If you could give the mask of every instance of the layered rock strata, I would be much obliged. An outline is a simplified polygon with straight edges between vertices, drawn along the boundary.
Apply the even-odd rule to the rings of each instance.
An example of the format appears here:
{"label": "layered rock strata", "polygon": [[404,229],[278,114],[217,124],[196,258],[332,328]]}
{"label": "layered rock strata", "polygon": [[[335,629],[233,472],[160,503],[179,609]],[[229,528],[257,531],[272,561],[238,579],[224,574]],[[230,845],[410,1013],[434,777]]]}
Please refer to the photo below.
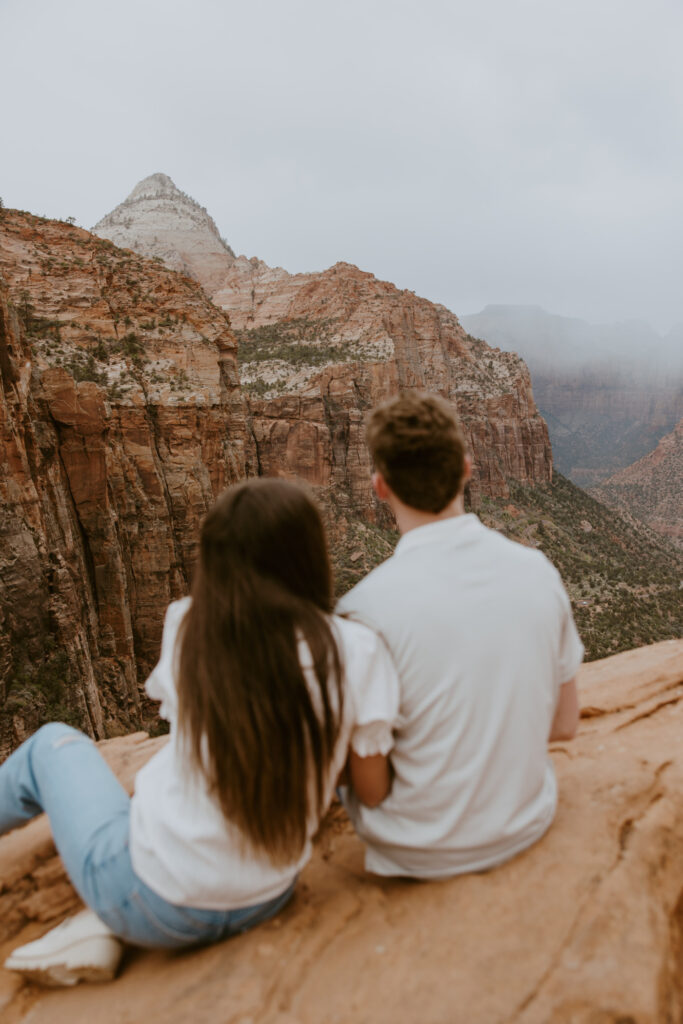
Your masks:
{"label": "layered rock strata", "polygon": [[[272,921],[217,945],[185,954],[129,951],[118,979],[107,987],[82,985],[71,991],[43,991],[0,969],[0,1009],[5,1024],[71,1024],[75,1021],[181,1024],[201,1019],[264,1024],[416,1024],[673,1024],[683,1019],[681,953],[683,939],[683,759],[680,738],[683,721],[683,641],[669,641],[583,666],[579,682],[584,712],[578,736],[571,744],[555,744],[552,753],[560,786],[556,822],[538,844],[494,871],[429,884],[380,879],[364,874],[362,847],[340,809],[329,816],[289,907]],[[0,957],[43,932],[79,905],[52,847],[46,820],[40,819],[0,840]],[[164,742],[136,735],[103,743],[103,752],[128,786],[137,768]]]}
{"label": "layered rock strata", "polygon": [[584,371],[551,371],[535,370],[530,362],[535,399],[548,424],[558,468],[580,486],[587,488],[594,486],[648,453],[674,426],[683,413],[683,377],[654,382],[645,379],[629,378],[621,371],[610,367],[598,372],[588,369]]}
{"label": "layered rock strata", "polygon": [[[435,391],[449,399],[459,414],[475,462],[471,488],[475,504],[480,496],[508,497],[508,480],[543,484],[552,478],[552,456],[546,426],[535,407],[527,368],[517,355],[492,350],[466,335],[455,316],[446,309],[342,262],[320,274],[274,277],[259,264],[248,275],[239,267],[229,274],[234,286],[213,296],[228,311],[240,341],[240,375],[249,400],[260,462],[265,471],[276,464],[317,483],[332,484],[341,501],[361,513],[372,507],[369,491],[369,466],[361,426],[366,411],[376,403],[404,389]],[[241,309],[241,297],[255,295],[249,313]]]}
{"label": "layered rock strata", "polygon": [[[262,325],[275,333],[275,355],[256,337],[257,358],[242,361],[246,376],[255,367],[267,389],[261,398],[252,387],[248,409],[239,389],[235,340],[225,316],[193,281],[74,227],[6,211],[0,223],[0,272],[5,283],[2,368],[7,434],[19,455],[6,454],[4,469],[13,532],[35,547],[35,565],[9,553],[3,565],[3,706],[0,754],[15,745],[42,717],[67,717],[99,737],[140,722],[140,684],[157,655],[163,612],[168,600],[187,590],[201,517],[217,492],[249,472],[303,477],[323,492],[334,537],[347,539],[354,516],[386,523],[370,492],[370,469],[361,426],[366,408],[402,387],[421,387],[447,394],[459,408],[476,460],[473,494],[505,495],[510,477],[529,482],[548,479],[552,465],[545,426],[533,406],[526,370],[515,356],[495,357],[484,346],[472,344],[450,313],[344,264],[291,285],[290,274],[282,278],[291,294],[284,320]],[[295,370],[285,387],[270,389],[267,377],[278,360],[278,331],[302,335],[285,351]],[[19,465],[43,518],[32,522],[25,497],[16,501],[14,474]],[[242,333],[243,347],[255,344]]]}
{"label": "layered rock strata", "polygon": [[0,615],[2,619],[0,756],[20,740],[42,712],[73,719],[99,737],[140,721],[139,682],[157,657],[164,609],[170,599],[187,591],[201,518],[217,493],[247,472],[250,440],[238,381],[235,340],[224,314],[209,302],[198,284],[73,227],[6,211],[0,223],[2,427],[4,444],[0,472],[3,544],[0,560]]}
{"label": "layered rock strata", "polygon": [[[240,255],[226,267],[222,279],[197,265],[197,276],[215,303],[227,311],[240,340],[240,375],[249,403],[262,472],[287,472],[332,489],[339,507],[373,518],[382,517],[369,495],[368,460],[359,426],[368,407],[402,389],[419,388],[439,392],[453,402],[461,417],[475,461],[472,495],[508,496],[507,480],[548,483],[552,474],[552,457],[547,429],[534,403],[527,369],[517,356],[492,349],[468,336],[450,311],[342,262],[321,273],[293,274]],[[140,183],[125,204],[93,229],[111,237],[109,217],[117,218],[116,242],[146,254],[152,251],[139,237],[146,216],[132,200],[138,191],[158,193],[157,203],[164,203],[166,257],[174,266],[188,250],[185,213],[186,199],[177,191],[171,196],[166,176],[156,175]],[[198,226],[194,244],[199,252],[207,233]]]}

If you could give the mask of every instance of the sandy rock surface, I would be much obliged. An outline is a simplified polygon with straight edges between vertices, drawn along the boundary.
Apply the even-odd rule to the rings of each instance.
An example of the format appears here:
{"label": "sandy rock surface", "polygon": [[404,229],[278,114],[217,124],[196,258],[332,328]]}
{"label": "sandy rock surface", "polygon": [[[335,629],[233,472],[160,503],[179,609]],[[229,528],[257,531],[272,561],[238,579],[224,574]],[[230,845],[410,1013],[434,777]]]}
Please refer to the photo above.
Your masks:
{"label": "sandy rock surface", "polygon": [[[675,1024],[683,1019],[683,641],[669,641],[584,666],[580,679],[585,714],[577,740],[553,749],[561,796],[555,824],[537,845],[494,872],[434,883],[378,880],[364,873],[362,849],[339,808],[331,813],[290,907],[279,918],[248,933],[203,950],[181,954],[129,951],[118,979],[107,986],[79,986],[76,990],[44,991],[0,970],[0,1011],[4,1024],[70,1024],[92,1020],[109,1024],[209,1024],[579,1024]],[[78,905],[51,845],[47,823],[42,818],[0,841],[0,955],[37,936]],[[137,734],[103,743],[102,749],[126,784],[162,741]]]}

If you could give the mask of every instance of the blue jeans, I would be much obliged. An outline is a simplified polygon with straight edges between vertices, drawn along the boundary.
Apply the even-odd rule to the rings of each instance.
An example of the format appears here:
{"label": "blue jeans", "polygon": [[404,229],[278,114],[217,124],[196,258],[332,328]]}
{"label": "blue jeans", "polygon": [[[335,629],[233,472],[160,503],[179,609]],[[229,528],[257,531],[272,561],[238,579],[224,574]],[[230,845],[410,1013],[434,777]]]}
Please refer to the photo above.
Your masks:
{"label": "blue jeans", "polygon": [[0,765],[0,836],[44,811],[48,814],[55,842],[71,881],[85,903],[120,937],[130,943],[151,948],[179,948],[210,942],[244,931],[276,914],[290,899],[295,883],[273,900],[237,910],[206,910],[174,905],[163,899],[137,877],[132,867],[129,846],[130,799],[90,739],[70,726],[54,723],[42,727]]}

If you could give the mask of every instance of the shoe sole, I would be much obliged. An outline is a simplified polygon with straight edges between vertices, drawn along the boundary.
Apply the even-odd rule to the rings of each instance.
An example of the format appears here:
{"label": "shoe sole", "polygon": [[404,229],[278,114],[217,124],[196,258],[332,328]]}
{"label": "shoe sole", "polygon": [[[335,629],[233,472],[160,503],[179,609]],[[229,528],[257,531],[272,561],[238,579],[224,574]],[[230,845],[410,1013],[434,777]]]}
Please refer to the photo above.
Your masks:
{"label": "shoe sole", "polygon": [[47,987],[62,987],[76,985],[79,981],[94,982],[113,981],[121,958],[122,948],[118,939],[104,937],[99,937],[87,941],[89,961],[85,963],[77,957],[81,943],[61,952],[61,960],[50,962],[48,956],[26,958],[10,956],[5,962],[5,968],[21,974],[27,979]]}
{"label": "shoe sole", "polygon": [[73,987],[81,981],[98,983],[114,980],[116,971],[95,967],[84,967],[76,969],[70,967],[66,964],[56,964],[48,968],[31,968],[16,966],[9,968],[16,973],[20,973],[25,979],[44,987]]}

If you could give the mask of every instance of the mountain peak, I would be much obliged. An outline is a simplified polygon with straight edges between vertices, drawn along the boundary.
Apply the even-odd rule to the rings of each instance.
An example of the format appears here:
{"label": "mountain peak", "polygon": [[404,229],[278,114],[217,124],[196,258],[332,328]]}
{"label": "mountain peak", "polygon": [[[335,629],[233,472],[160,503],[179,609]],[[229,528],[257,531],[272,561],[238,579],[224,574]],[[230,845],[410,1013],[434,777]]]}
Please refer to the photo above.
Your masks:
{"label": "mountain peak", "polygon": [[177,187],[171,178],[163,172],[157,172],[143,179],[136,185],[127,198],[126,202],[145,197],[166,196],[173,196],[184,197],[184,194]]}
{"label": "mountain peak", "polygon": [[93,233],[110,240],[120,247],[129,248],[147,257],[161,259],[172,269],[180,271],[198,280],[210,292],[222,281],[235,259],[234,252],[224,239],[206,209],[177,187],[168,174],[157,172],[138,182],[125,200],[96,224],[92,229]]}

